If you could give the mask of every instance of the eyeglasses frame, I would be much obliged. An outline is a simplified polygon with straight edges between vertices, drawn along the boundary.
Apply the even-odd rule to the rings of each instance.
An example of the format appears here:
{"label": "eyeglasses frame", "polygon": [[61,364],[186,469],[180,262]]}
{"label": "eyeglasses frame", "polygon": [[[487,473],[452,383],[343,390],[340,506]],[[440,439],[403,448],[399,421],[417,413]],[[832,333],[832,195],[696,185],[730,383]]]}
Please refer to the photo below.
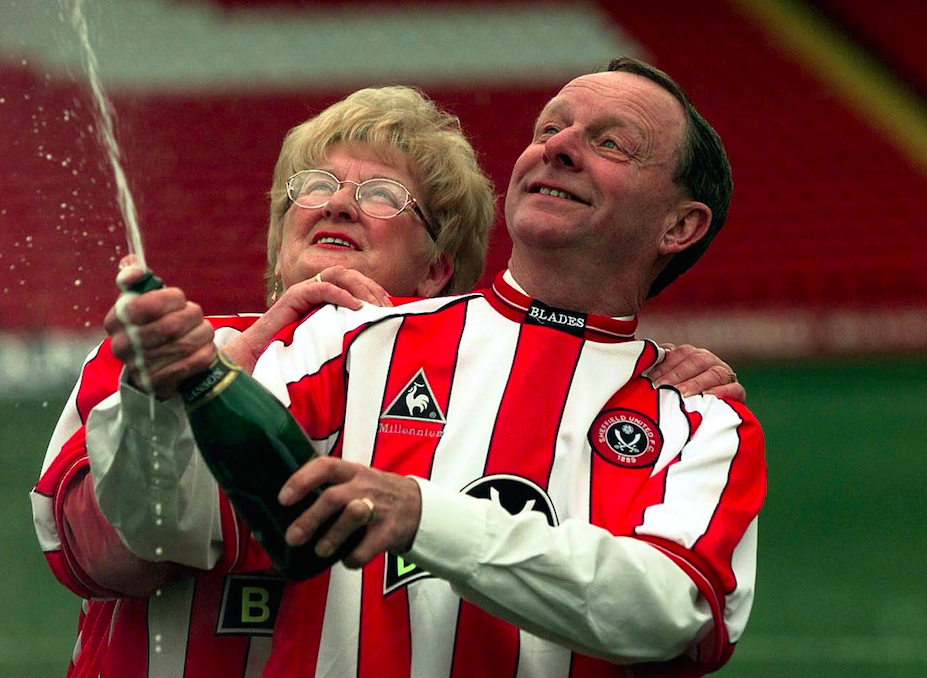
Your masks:
{"label": "eyeglasses frame", "polygon": [[[354,199],[360,209],[369,216],[380,219],[391,219],[397,217],[410,206],[421,220],[430,238],[436,243],[437,236],[428,220],[409,190],[400,182],[383,177],[374,177],[359,183],[351,180],[340,180],[333,173],[319,169],[304,169],[296,172],[288,178],[285,185],[288,200],[299,208],[306,209],[321,209],[329,203],[331,198],[320,205],[310,206],[301,205],[291,196],[291,181],[298,175],[304,172],[317,172],[325,174],[332,178],[338,185],[339,189],[345,184],[351,184],[355,186],[355,192]],[[405,203],[394,215],[388,216],[373,215],[362,208],[359,199],[360,187],[372,181],[386,181],[402,188],[407,193],[407,199]]]}

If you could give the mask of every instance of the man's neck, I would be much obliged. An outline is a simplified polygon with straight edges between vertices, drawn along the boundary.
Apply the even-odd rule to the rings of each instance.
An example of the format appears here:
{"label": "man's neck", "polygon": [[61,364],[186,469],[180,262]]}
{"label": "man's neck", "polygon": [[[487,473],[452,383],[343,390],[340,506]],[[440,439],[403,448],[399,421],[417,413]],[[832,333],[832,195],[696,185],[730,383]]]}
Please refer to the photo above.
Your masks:
{"label": "man's neck", "polygon": [[611,317],[634,315],[640,311],[644,296],[637,281],[622,276],[620,272],[593,270],[587,260],[582,267],[570,265],[562,259],[540,261],[513,254],[509,262],[509,269],[514,279],[527,295],[551,306]]}

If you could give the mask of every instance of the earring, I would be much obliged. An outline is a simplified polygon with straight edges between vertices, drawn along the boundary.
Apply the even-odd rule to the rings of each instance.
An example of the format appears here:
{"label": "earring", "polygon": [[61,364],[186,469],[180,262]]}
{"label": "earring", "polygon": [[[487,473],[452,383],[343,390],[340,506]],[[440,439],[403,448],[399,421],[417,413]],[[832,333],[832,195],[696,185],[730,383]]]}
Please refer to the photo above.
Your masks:
{"label": "earring", "polygon": [[278,294],[280,290],[281,282],[279,278],[275,277],[274,282],[272,293],[270,299],[272,306],[276,302],[278,298]]}

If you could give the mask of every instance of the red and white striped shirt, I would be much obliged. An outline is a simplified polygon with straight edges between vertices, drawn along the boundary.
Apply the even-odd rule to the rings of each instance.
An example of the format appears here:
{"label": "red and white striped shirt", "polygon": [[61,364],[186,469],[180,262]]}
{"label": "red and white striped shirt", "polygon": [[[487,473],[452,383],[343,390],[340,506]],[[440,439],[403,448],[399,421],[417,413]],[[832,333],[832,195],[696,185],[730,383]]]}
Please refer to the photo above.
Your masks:
{"label": "red and white striped shirt", "polygon": [[488,292],[455,298],[425,300],[396,308],[349,311],[328,306],[281,332],[257,362],[254,375],[290,407],[320,452],[422,479],[422,520],[412,550],[402,556],[383,554],[357,572],[338,565],[310,581],[287,585],[276,626],[266,677],[327,676],[453,678],[484,676],[563,678],[630,675],[621,664],[634,664],[633,675],[692,676],[715,670],[728,659],[746,624],[753,598],[757,518],[765,493],[764,439],[755,418],[741,405],[706,396],[684,398],[672,388],[655,389],[644,374],[661,356],[653,342],[632,340],[636,321],[598,317],[550,308],[526,297],[502,275]]}
{"label": "red and white striped shirt", "polygon": [[[629,676],[622,667],[590,656],[634,664],[634,675],[695,676],[722,665],[742,632],[752,603],[757,515],[765,490],[762,437],[756,421],[744,408],[709,397],[682,398],[671,388],[654,389],[643,375],[661,352],[652,343],[630,341],[636,322],[586,316],[533,303],[500,277],[491,292],[386,309],[367,307],[356,313],[327,306],[282,333],[259,361],[254,374],[288,404],[321,451],[422,479],[422,521],[410,554],[380,556],[360,572],[338,566],[307,582],[289,585],[256,570],[268,565],[221,495],[216,496],[223,557],[211,574],[164,589],[158,597],[87,603],[72,675],[256,676],[267,653],[266,643],[233,634],[269,630],[280,602],[266,676]],[[86,597],[104,595],[75,568],[54,516],[57,498],[82,460],[80,440],[62,446],[58,432],[34,497],[37,531],[54,570],[62,581]],[[61,417],[65,433],[87,415]],[[679,655],[669,663],[640,662]],[[107,378],[114,390],[118,368]]]}
{"label": "red and white striped shirt", "polygon": [[[224,496],[218,500],[224,550],[216,567],[203,577],[188,578],[163,588],[150,598],[123,597],[100,586],[81,568],[70,545],[64,519],[65,498],[89,471],[84,425],[92,408],[118,390],[122,363],[112,355],[108,338],[90,354],[52,436],[40,479],[31,494],[36,532],[47,561],[57,579],[83,599],[78,620],[78,636],[67,674],[68,678],[259,678],[269,653],[273,623],[283,590],[283,579],[268,571],[271,562],[238,521]],[[255,321],[256,315],[209,318],[216,329],[216,344],[223,344]]]}

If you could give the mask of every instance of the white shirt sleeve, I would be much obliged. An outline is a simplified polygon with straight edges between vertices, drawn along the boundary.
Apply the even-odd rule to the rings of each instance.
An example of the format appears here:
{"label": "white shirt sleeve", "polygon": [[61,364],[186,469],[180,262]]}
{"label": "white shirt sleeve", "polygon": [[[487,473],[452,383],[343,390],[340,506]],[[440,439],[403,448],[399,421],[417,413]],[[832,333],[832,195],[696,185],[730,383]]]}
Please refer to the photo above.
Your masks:
{"label": "white shirt sleeve", "polygon": [[489,612],[528,631],[585,654],[620,663],[666,660],[682,653],[712,628],[712,612],[690,578],[671,560],[649,544],[631,537],[616,537],[601,528],[572,519],[552,528],[542,514],[531,510],[515,516],[494,503],[449,490],[415,477],[422,490],[422,519],[412,547],[404,557],[449,582],[458,595]]}
{"label": "white shirt sleeve", "polygon": [[221,522],[217,484],[199,453],[179,396],[163,402],[151,399],[122,380],[118,391],[92,409],[86,425],[87,449],[97,502],[108,522],[113,526],[128,549],[143,559],[156,562],[169,561],[204,570],[212,569],[223,553]]}

